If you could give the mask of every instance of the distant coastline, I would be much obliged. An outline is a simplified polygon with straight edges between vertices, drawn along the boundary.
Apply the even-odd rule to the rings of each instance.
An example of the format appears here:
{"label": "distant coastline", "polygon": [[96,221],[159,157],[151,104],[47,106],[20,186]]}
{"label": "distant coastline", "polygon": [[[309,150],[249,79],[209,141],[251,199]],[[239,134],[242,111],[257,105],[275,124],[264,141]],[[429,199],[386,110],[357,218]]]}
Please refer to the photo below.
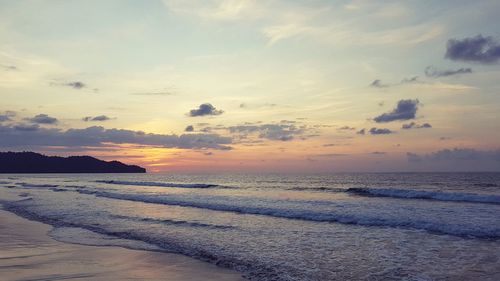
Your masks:
{"label": "distant coastline", "polygon": [[116,161],[105,161],[89,156],[72,156],[68,157],[48,156],[32,152],[0,152],[0,173],[146,173],[146,169],[136,165],[129,165]]}

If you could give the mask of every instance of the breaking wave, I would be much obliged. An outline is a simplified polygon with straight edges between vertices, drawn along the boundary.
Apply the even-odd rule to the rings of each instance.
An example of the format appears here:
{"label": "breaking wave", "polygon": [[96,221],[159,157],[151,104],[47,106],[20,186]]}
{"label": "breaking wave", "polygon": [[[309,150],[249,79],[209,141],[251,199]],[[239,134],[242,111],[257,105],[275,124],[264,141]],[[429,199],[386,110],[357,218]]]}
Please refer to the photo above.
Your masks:
{"label": "breaking wave", "polygon": [[179,183],[155,182],[151,182],[131,181],[126,181],[106,180],[98,180],[95,182],[102,183],[111,184],[122,185],[143,186],[169,187],[184,188],[212,188],[219,187],[219,185],[213,184],[201,184],[195,183],[191,184]]}
{"label": "breaking wave", "polygon": [[420,190],[404,189],[380,188],[350,188],[345,191],[358,195],[380,197],[386,197],[406,199],[424,199],[444,201],[461,202],[479,203],[500,204],[500,196],[498,195],[467,193],[445,192]]}

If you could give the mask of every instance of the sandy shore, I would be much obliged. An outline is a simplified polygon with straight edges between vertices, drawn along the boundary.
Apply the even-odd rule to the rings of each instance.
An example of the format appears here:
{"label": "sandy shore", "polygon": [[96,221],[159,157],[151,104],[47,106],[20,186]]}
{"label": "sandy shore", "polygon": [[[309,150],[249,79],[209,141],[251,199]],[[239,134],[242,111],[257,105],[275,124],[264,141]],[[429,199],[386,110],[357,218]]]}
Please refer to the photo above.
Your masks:
{"label": "sandy shore", "polygon": [[179,255],[166,253],[132,250],[119,247],[86,246],[59,242],[48,236],[47,232],[51,230],[51,226],[19,217],[9,212],[0,209],[0,279],[4,281],[22,281],[75,280],[172,280],[219,280],[223,281],[244,280],[239,273],[219,268],[213,265]]}

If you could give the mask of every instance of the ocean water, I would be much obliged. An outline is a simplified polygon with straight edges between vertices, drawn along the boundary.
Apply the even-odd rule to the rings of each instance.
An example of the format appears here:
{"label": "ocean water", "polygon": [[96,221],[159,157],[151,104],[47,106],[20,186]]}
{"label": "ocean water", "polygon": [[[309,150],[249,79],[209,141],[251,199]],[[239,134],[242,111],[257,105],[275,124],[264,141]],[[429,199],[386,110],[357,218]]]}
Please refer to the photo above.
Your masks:
{"label": "ocean water", "polygon": [[207,175],[179,174],[0,175],[0,202],[4,208],[25,217],[55,225],[50,235],[61,241],[94,245],[118,245],[130,248],[179,253],[239,271],[250,280],[500,280],[500,173],[411,173],[391,174],[380,174],[263,175],[231,174]]}

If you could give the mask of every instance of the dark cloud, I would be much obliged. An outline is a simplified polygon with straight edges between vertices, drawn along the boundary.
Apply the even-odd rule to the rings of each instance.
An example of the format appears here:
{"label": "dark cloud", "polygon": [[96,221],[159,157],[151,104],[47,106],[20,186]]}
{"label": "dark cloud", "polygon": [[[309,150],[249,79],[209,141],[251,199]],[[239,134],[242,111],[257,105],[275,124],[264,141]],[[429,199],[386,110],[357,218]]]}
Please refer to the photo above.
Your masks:
{"label": "dark cloud", "polygon": [[0,114],[0,122],[12,121],[12,117],[16,116],[17,113],[13,111],[6,111],[2,114]]}
{"label": "dark cloud", "polygon": [[25,119],[26,120],[32,123],[41,124],[55,124],[58,122],[57,118],[51,117],[46,114],[39,114],[34,117]]}
{"label": "dark cloud", "polygon": [[199,108],[191,110],[188,115],[192,117],[204,116],[211,115],[219,115],[223,113],[223,111],[221,110],[217,110],[214,106],[209,103],[204,103],[199,106]]}
{"label": "dark cloud", "polygon": [[408,99],[406,100],[400,100],[397,104],[396,108],[392,111],[381,115],[374,118],[373,120],[378,123],[382,123],[400,120],[405,120],[414,119],[416,115],[418,109],[419,99],[414,100]]}
{"label": "dark cloud", "polygon": [[429,66],[425,69],[425,73],[427,77],[437,78],[440,77],[444,77],[462,74],[467,74],[472,73],[472,69],[470,68],[462,68],[454,70],[449,69],[447,70],[439,70],[437,69],[433,66]]}
{"label": "dark cloud", "polygon": [[75,81],[73,82],[65,83],[64,85],[71,87],[75,89],[81,89],[86,87],[86,84],[80,81]]}
{"label": "dark cloud", "polygon": [[489,36],[484,37],[480,34],[476,36],[462,39],[450,39],[447,44],[447,48],[445,58],[452,60],[488,64],[495,63],[500,60],[500,43],[496,41],[493,37]]}
{"label": "dark cloud", "polygon": [[417,127],[415,128],[432,128],[432,125],[428,123],[424,123],[420,125],[415,126]]}
{"label": "dark cloud", "polygon": [[383,155],[388,154],[386,152],[376,151],[373,152],[369,154],[378,155]]}
{"label": "dark cloud", "polygon": [[487,151],[465,148],[456,148],[452,149],[445,149],[430,153],[421,155],[409,152],[407,154],[408,161],[412,162],[431,161],[464,161],[487,160],[500,161],[500,149],[495,150]]}
{"label": "dark cloud", "polygon": [[[12,127],[15,131],[35,131],[39,129],[41,127],[37,124],[17,124]],[[1,125],[0,128],[2,128]]]}
{"label": "dark cloud", "polygon": [[380,88],[385,88],[391,86],[387,84],[383,84],[381,80],[379,79],[377,79],[373,81],[370,85],[371,87]]}
{"label": "dark cloud", "polygon": [[98,126],[89,127],[85,129],[70,129],[65,131],[55,128],[48,129],[40,127],[36,124],[30,125],[0,126],[0,147],[19,147],[27,149],[34,147],[41,147],[45,146],[58,147],[81,147],[85,146],[92,147],[105,147],[114,144],[130,144],[171,148],[194,149],[204,149],[209,148],[213,149],[226,150],[232,149],[228,145],[232,143],[231,137],[223,137],[216,134],[191,134],[175,135],[153,134],[140,131],[136,131],[120,129],[108,129]]}
{"label": "dark cloud", "polygon": [[428,123],[424,123],[422,124],[417,126],[417,128],[432,128],[432,125]]}
{"label": "dark cloud", "polygon": [[2,115],[4,114],[0,115],[0,122],[11,121],[11,120],[10,116],[6,115]]}
{"label": "dark cloud", "polygon": [[365,135],[366,131],[364,128],[355,133],[361,135]]}
{"label": "dark cloud", "polygon": [[185,129],[186,132],[193,132],[194,131],[194,127],[192,125],[188,125]]}
{"label": "dark cloud", "polygon": [[375,135],[388,134],[390,134],[395,133],[389,129],[383,128],[376,128],[374,127],[369,130],[370,134]]}
{"label": "dark cloud", "polygon": [[432,128],[432,126],[428,123],[418,124],[414,122],[410,122],[412,123],[404,124],[402,125],[402,129],[417,129],[428,128]]}
{"label": "dark cloud", "polygon": [[105,115],[101,115],[93,117],[89,116],[82,118],[82,120],[87,122],[94,121],[107,121],[111,119],[111,118]]}

